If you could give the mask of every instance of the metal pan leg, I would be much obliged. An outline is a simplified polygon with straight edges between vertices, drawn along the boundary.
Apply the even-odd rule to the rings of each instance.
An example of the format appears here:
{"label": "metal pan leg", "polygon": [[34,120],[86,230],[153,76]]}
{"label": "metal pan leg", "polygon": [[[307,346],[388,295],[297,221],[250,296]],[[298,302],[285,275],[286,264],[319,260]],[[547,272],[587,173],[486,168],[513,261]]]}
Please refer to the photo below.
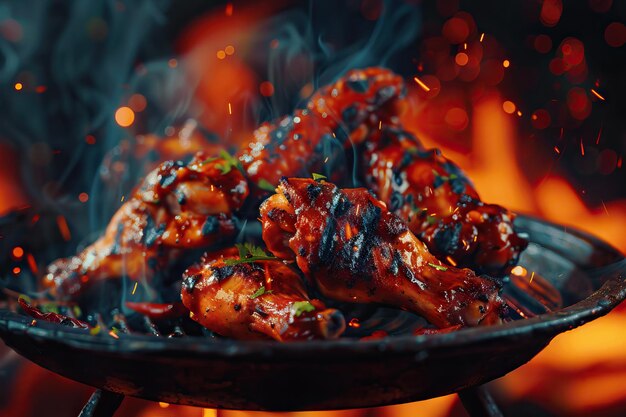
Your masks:
{"label": "metal pan leg", "polygon": [[78,417],[113,417],[113,416],[120,405],[124,397],[123,395],[104,390],[97,389],[92,395],[81,411]]}

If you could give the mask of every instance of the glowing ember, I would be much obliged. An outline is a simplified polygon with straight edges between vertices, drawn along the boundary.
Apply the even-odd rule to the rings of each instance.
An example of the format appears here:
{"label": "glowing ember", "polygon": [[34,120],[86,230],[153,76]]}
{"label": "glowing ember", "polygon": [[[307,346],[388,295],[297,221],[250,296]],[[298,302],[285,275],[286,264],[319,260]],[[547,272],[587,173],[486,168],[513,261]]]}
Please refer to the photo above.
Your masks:
{"label": "glowing ember", "polygon": [[463,52],[459,53],[458,53],[455,58],[455,62],[460,66],[464,66],[469,62],[469,58],[467,54]]}
{"label": "glowing ember", "polygon": [[87,135],[85,138],[85,142],[90,145],[94,145],[96,142],[96,138],[92,135]]}
{"label": "glowing ember", "polygon": [[159,407],[163,408],[167,408],[171,405],[169,403],[163,402],[159,402]]}
{"label": "glowing ember", "polygon": [[24,254],[24,250],[20,247],[18,246],[13,248],[12,254],[15,259],[20,259],[22,258]]}
{"label": "glowing ember", "polygon": [[259,91],[262,96],[267,97],[271,97],[274,93],[274,87],[272,83],[268,81],[263,81],[259,86]]}
{"label": "glowing ember", "polygon": [[84,203],[88,201],[89,199],[89,198],[88,194],[83,192],[79,194],[78,198],[81,203]]}
{"label": "glowing ember", "polygon": [[353,318],[349,321],[348,325],[351,327],[355,328],[359,328],[360,326],[360,324],[358,318]]}
{"label": "glowing ember", "polygon": [[20,82],[16,83],[15,83],[14,87],[16,91],[22,90],[23,87],[22,83],[18,83]]}
{"label": "glowing ember", "polygon": [[513,268],[512,268],[511,272],[513,275],[520,276],[524,276],[527,274],[527,270],[523,267],[519,265],[518,265]]}
{"label": "glowing ember", "polygon": [[231,3],[227,3],[225,9],[225,15],[228,17],[232,16],[233,12],[233,4]]}
{"label": "glowing ember", "polygon": [[516,107],[514,103],[508,100],[503,102],[502,107],[505,113],[512,114],[516,111]]}
{"label": "glowing ember", "polygon": [[128,102],[128,106],[135,112],[141,112],[146,109],[147,103],[146,99],[143,95],[139,94],[134,94],[129,98]]}
{"label": "glowing ember", "polygon": [[235,48],[231,45],[229,45],[225,47],[224,51],[226,55],[233,55],[235,52]]}
{"label": "glowing ember", "polygon": [[543,0],[540,15],[540,20],[543,25],[548,27],[552,27],[556,26],[560,19],[563,11],[563,5],[561,0]]}
{"label": "glowing ember", "polygon": [[14,275],[17,275],[21,273],[21,268],[19,267],[14,267],[13,270],[12,269]]}
{"label": "glowing ember", "polygon": [[168,62],[168,66],[171,68],[176,68],[178,65],[178,63],[176,59],[170,59]]}
{"label": "glowing ember", "polygon": [[510,61],[508,60],[504,60],[502,64],[504,68],[508,68],[510,65]]}
{"label": "glowing ember", "polygon": [[115,119],[118,124],[122,127],[128,127],[132,125],[134,121],[135,117],[134,111],[129,107],[124,106],[117,109],[115,113]]}
{"label": "glowing ember", "polygon": [[216,54],[216,55],[218,59],[223,60],[226,56],[226,55],[225,51],[221,50],[218,50]]}

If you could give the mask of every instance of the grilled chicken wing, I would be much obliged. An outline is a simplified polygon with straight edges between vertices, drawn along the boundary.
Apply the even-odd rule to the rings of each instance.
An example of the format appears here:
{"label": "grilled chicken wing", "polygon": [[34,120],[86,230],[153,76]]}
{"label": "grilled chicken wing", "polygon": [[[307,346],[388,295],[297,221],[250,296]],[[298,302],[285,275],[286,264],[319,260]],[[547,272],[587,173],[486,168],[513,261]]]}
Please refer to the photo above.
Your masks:
{"label": "grilled chicken wing", "polygon": [[248,192],[247,184],[241,173],[222,158],[212,158],[203,153],[198,153],[189,164],[169,161],[162,164],[148,175],[131,199],[122,205],[108,225],[103,236],[75,256],[55,261],[48,268],[43,282],[61,299],[73,298],[79,295],[85,287],[100,280],[125,276],[135,281],[145,278],[149,280],[157,271],[166,269],[178,256],[182,249],[207,247],[235,234],[235,228],[232,213],[243,204]]}
{"label": "grilled chicken wing", "polygon": [[[253,134],[253,140],[237,154],[251,183],[256,185],[255,192],[260,196],[267,196],[282,176],[308,176],[312,171],[321,172],[323,164],[336,157],[353,143],[361,142],[372,128],[378,129],[379,123],[395,123],[401,99],[405,93],[402,78],[388,70],[380,68],[369,68],[350,71],[336,82],[319,90],[310,98],[306,109],[300,110],[275,122],[262,124]],[[342,174],[336,171],[337,176],[334,180],[340,179]]]}
{"label": "grilled chicken wing", "polygon": [[528,243],[515,233],[513,226],[514,214],[501,206],[483,203],[471,183],[458,166],[441,155],[438,149],[427,150],[409,133],[395,127],[374,131],[364,144],[361,161],[366,185],[376,193],[378,197],[388,205],[389,209],[407,222],[411,231],[424,241],[432,253],[451,265],[466,267],[495,276],[504,274],[507,268],[516,264],[520,254]]}
{"label": "grilled chicken wing", "polygon": [[375,198],[365,189],[340,189],[331,183],[299,178],[281,180],[277,193],[264,202],[261,208],[261,218],[263,226],[263,238],[271,252],[284,259],[295,259],[301,270],[318,288],[324,296],[347,302],[373,302],[391,305],[418,313],[435,325],[442,328],[457,325],[472,325],[498,323],[506,307],[498,294],[500,285],[490,279],[476,276],[471,270],[445,266],[429,253],[425,245],[414,236],[400,218],[389,212],[385,204]]}
{"label": "grilled chicken wing", "polygon": [[304,281],[296,271],[279,260],[260,260],[229,264],[229,261],[242,261],[234,247],[215,253],[205,255],[201,263],[193,266],[185,272],[181,294],[184,305],[190,310],[192,319],[209,329],[221,335],[239,339],[274,339],[278,341],[337,338],[343,333],[345,326],[343,315],[338,310],[326,308],[320,300],[310,300],[304,288]]}

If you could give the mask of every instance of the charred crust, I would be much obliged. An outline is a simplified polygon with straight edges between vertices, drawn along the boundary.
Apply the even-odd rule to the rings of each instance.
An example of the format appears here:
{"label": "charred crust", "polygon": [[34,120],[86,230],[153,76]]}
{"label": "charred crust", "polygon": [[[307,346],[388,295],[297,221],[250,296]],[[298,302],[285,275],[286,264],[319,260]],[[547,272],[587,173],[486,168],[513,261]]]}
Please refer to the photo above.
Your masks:
{"label": "charred crust", "polygon": [[346,86],[352,90],[358,93],[366,93],[369,88],[370,84],[369,79],[365,78],[366,79],[355,79],[347,80],[345,83]]}
{"label": "charred crust", "polygon": [[210,268],[218,282],[220,282],[232,276],[235,270],[235,266],[225,265],[227,266],[216,267],[214,266]]}
{"label": "charred crust", "polygon": [[316,184],[309,184],[307,187],[307,195],[310,201],[314,203],[315,200],[320,194],[322,190],[320,186]]}
{"label": "charred crust", "polygon": [[453,254],[458,250],[461,238],[462,228],[462,223],[452,223],[444,226],[438,230],[435,234],[434,238],[435,248],[442,253],[449,254]]}
{"label": "charred crust", "polygon": [[197,282],[201,276],[199,275],[192,275],[190,276],[186,276],[183,278],[182,285],[183,289],[189,294],[192,294],[194,289]]}

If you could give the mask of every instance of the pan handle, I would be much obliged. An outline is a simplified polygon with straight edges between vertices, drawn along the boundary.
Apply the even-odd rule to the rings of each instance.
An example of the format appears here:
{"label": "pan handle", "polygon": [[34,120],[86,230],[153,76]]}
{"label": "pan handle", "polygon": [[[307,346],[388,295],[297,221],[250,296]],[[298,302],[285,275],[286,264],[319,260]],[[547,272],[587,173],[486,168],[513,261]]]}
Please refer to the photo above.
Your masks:
{"label": "pan handle", "polygon": [[113,417],[113,416],[124,398],[123,395],[104,390],[97,389],[91,396],[77,417]]}

